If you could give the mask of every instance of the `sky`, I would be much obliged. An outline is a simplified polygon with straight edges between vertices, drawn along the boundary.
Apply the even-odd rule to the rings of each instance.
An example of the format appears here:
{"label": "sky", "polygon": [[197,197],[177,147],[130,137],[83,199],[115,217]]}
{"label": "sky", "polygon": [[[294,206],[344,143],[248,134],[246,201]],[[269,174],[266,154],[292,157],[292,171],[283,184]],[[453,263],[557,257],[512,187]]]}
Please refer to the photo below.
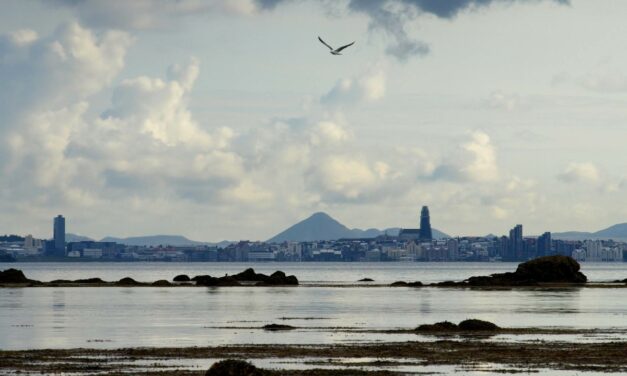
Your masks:
{"label": "sky", "polygon": [[[504,234],[517,223],[523,224],[527,235],[570,230],[595,231],[627,220],[627,22],[627,2],[620,0],[340,0],[161,0],[111,1],[65,0],[45,1],[0,0],[0,232],[51,237],[53,216],[64,214],[68,232],[94,237],[180,234],[199,241],[264,240],[320,210],[352,228],[418,227],[421,205],[429,205],[433,227],[452,235]],[[334,47],[356,41],[339,56],[333,56],[317,39],[318,35]]]}

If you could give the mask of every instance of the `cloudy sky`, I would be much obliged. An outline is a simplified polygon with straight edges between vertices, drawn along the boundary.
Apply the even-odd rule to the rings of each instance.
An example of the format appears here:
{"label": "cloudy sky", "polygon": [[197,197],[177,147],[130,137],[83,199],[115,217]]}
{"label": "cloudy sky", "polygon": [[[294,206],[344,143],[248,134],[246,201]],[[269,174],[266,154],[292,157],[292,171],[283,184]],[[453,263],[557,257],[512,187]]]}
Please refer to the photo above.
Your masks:
{"label": "cloudy sky", "polygon": [[[620,0],[389,0],[228,0],[44,1],[0,0],[0,232],[51,237],[52,216],[65,214],[69,232],[100,238],[106,235],[182,234],[196,240],[265,239],[314,212],[323,210],[350,227],[417,227],[420,206],[430,205],[433,226],[454,235],[502,234],[518,222],[524,224],[526,234],[568,230],[596,230],[627,220],[627,28],[627,2]],[[317,39],[318,35],[334,46],[357,41],[340,56],[333,56]]]}

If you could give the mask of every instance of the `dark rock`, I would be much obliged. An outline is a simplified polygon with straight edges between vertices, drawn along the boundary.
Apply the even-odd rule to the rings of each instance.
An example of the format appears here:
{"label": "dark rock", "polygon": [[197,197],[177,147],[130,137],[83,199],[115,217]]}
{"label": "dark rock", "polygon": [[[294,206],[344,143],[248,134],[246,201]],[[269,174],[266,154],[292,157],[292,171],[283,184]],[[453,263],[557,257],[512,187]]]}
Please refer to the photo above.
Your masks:
{"label": "dark rock", "polygon": [[242,272],[234,275],[233,276],[236,280],[241,281],[260,282],[264,282],[269,278],[267,275],[260,273],[256,273],[253,268],[248,268]]}
{"label": "dark rock", "polygon": [[197,282],[198,280],[202,280],[207,278],[211,278],[210,277],[209,275],[200,275],[196,276],[192,278],[191,277],[191,281]]}
{"label": "dark rock", "polygon": [[106,282],[99,278],[88,278],[86,279],[80,279],[73,281],[74,283],[83,284],[102,284],[106,283]]}
{"label": "dark rock", "polygon": [[129,277],[125,277],[116,282],[116,285],[125,286],[132,286],[139,285],[140,283]]}
{"label": "dark rock", "polygon": [[277,271],[272,274],[264,281],[259,282],[255,285],[260,286],[272,286],[293,285],[297,285],[299,284],[298,280],[295,276],[291,275],[287,277],[283,271]]}
{"label": "dark rock", "polygon": [[173,281],[178,282],[187,282],[191,281],[190,277],[184,274],[180,275],[178,275],[174,277]]}
{"label": "dark rock", "polygon": [[227,359],[215,363],[206,371],[205,376],[265,376],[271,374],[264,370],[256,367],[250,363],[242,360],[232,359]]}
{"label": "dark rock", "polygon": [[407,287],[408,285],[408,283],[404,281],[398,281],[394,282],[389,286],[394,287]]}
{"label": "dark rock", "polygon": [[205,286],[239,286],[242,284],[232,276],[226,276],[218,278],[209,276],[208,274],[204,276],[199,276],[195,277],[196,285]]}
{"label": "dark rock", "polygon": [[458,331],[459,329],[458,325],[455,324],[448,321],[439,322],[434,324],[423,324],[416,328],[416,331],[423,332],[445,332]]}
{"label": "dark rock", "polygon": [[61,279],[57,279],[49,282],[49,283],[54,284],[67,284],[74,283],[74,281]]}
{"label": "dark rock", "polygon": [[580,272],[580,266],[578,262],[572,258],[567,256],[544,256],[519,264],[517,270],[513,272],[494,274],[490,276],[478,276],[472,277],[459,285],[464,286],[532,286],[541,283],[572,283],[577,284],[586,282],[587,278],[584,274]]}
{"label": "dark rock", "polygon": [[518,279],[527,280],[533,280],[539,282],[556,282],[579,283],[583,283],[587,282],[587,278],[584,274],[580,272],[580,264],[571,257],[565,256],[545,256],[528,261],[519,265],[514,274]]}
{"label": "dark rock", "polygon": [[29,281],[21,270],[11,268],[0,272],[0,283],[28,283]]}
{"label": "dark rock", "polygon": [[464,284],[465,283],[452,281],[448,280],[450,281],[445,281],[432,284],[432,286],[443,287],[454,287],[463,286]]}
{"label": "dark rock", "polygon": [[422,282],[418,281],[410,282],[401,281],[398,281],[394,282],[389,286],[394,287],[421,287],[423,286]]}
{"label": "dark rock", "polygon": [[169,281],[165,280],[157,280],[151,284],[152,286],[163,287],[168,286],[172,286],[172,285]]}
{"label": "dark rock", "polygon": [[268,324],[263,327],[264,330],[273,331],[277,331],[290,330],[297,329],[294,327],[289,325],[279,324]]}
{"label": "dark rock", "polygon": [[459,323],[459,329],[463,331],[494,331],[500,329],[496,324],[487,321],[475,319],[468,319]]}
{"label": "dark rock", "polygon": [[364,278],[362,279],[361,279],[357,282],[374,282],[374,280],[370,278]]}

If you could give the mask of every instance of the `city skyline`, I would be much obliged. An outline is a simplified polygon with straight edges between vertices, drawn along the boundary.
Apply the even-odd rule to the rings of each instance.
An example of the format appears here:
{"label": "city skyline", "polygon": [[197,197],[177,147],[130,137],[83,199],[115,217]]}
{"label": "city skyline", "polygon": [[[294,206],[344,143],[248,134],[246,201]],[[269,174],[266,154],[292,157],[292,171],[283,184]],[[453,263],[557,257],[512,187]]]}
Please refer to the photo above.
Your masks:
{"label": "city skyline", "polygon": [[[71,219],[71,232],[92,237],[174,233],[203,241],[231,239],[265,239],[312,213],[322,211],[356,228],[406,227],[415,223],[415,207],[425,202],[437,216],[437,228],[455,235],[506,234],[514,223],[525,223],[528,232],[593,231],[627,221],[627,206],[620,205],[627,190],[624,145],[627,53],[624,49],[626,3],[614,0],[465,1],[436,3],[416,0],[395,0],[391,2],[220,0],[214,2],[180,1],[164,7],[150,0],[138,2],[4,1],[0,6],[0,164],[1,232],[48,237],[50,217],[60,212]],[[316,37],[329,41],[357,41],[340,56],[332,56]]]}

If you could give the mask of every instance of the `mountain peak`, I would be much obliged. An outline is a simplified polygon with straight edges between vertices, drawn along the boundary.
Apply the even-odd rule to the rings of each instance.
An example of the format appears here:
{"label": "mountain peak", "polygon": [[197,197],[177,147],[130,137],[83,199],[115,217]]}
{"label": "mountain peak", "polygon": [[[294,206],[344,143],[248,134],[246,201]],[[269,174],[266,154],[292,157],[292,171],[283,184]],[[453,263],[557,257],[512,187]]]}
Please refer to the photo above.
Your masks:
{"label": "mountain peak", "polygon": [[[385,230],[371,229],[366,230],[356,229],[350,229],[335,219],[325,212],[316,212],[307,218],[293,225],[287,229],[268,240],[269,243],[281,243],[287,241],[303,242],[316,241],[335,240],[345,238],[373,238],[377,236],[385,234]],[[436,238],[445,237],[449,237],[445,234],[441,233],[434,229],[434,235]],[[394,236],[398,233],[398,229],[389,229]]]}

